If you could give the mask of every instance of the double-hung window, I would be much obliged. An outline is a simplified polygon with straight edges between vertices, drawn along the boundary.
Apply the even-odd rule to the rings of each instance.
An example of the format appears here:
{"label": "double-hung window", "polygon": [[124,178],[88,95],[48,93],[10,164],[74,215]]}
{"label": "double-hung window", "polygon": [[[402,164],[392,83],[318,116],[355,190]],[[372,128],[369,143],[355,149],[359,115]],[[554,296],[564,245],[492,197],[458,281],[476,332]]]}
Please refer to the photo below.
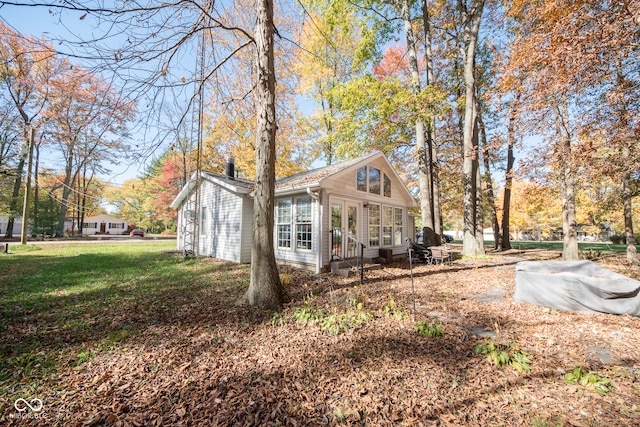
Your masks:
{"label": "double-hung window", "polygon": [[403,244],[402,240],[403,228],[403,208],[394,208],[394,245],[399,246]]}
{"label": "double-hung window", "polygon": [[277,246],[280,248],[291,248],[291,230],[292,208],[292,202],[289,198],[284,200],[279,200],[277,206]]}
{"label": "double-hung window", "polygon": [[303,197],[296,199],[296,214],[295,218],[296,236],[296,249],[312,250],[312,202],[311,197]]}
{"label": "double-hung window", "polygon": [[202,205],[201,210],[201,215],[199,227],[201,236],[202,235],[206,235],[207,233],[207,207]]}
{"label": "double-hung window", "polygon": [[382,211],[382,226],[383,246],[392,246],[393,242],[393,207],[389,206],[383,206]]}
{"label": "double-hung window", "polygon": [[374,247],[380,246],[380,205],[376,204],[369,204],[369,246]]}

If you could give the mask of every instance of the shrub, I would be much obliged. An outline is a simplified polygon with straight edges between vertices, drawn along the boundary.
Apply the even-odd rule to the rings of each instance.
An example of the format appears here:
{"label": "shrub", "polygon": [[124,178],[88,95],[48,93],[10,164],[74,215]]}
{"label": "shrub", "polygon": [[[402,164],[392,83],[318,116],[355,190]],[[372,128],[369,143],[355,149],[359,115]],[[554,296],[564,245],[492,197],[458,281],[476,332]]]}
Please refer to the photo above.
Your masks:
{"label": "shrub", "polygon": [[613,244],[622,244],[626,242],[626,236],[618,234],[616,234],[610,236],[610,239]]}
{"label": "shrub", "polygon": [[398,307],[395,302],[391,294],[389,296],[389,301],[383,305],[383,309],[387,318],[392,316],[398,320],[404,320],[408,318],[408,314],[402,307]]}
{"label": "shrub", "polygon": [[444,335],[445,331],[441,321],[438,319],[433,319],[428,322],[422,321],[417,322],[416,327],[416,331],[421,334],[430,337],[439,337]]}
{"label": "shrub", "polygon": [[610,380],[604,378],[599,374],[595,372],[585,370],[584,368],[577,366],[571,371],[565,374],[564,379],[566,383],[580,385],[587,388],[591,388],[603,396],[607,394],[613,387]]}
{"label": "shrub", "polygon": [[487,342],[474,346],[474,354],[483,354],[487,355],[487,360],[498,367],[508,365],[519,371],[529,371],[531,362],[530,355],[523,350],[520,349],[511,342],[503,345],[494,339],[489,339]]}

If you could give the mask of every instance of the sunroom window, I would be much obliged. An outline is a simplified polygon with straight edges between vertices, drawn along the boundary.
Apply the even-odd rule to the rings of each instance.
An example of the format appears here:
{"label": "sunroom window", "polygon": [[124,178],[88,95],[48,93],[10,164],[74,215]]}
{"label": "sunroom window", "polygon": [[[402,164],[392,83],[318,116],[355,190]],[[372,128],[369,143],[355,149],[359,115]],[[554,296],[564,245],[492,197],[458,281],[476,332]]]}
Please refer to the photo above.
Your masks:
{"label": "sunroom window", "polygon": [[369,204],[369,246],[374,247],[380,246],[380,205],[376,204]]}
{"label": "sunroom window", "polygon": [[312,249],[312,226],[311,222],[312,218],[312,207],[311,197],[304,197],[296,200],[296,248],[310,250]]}
{"label": "sunroom window", "polygon": [[292,201],[289,199],[278,201],[277,210],[277,246],[280,248],[291,248],[291,219]]}

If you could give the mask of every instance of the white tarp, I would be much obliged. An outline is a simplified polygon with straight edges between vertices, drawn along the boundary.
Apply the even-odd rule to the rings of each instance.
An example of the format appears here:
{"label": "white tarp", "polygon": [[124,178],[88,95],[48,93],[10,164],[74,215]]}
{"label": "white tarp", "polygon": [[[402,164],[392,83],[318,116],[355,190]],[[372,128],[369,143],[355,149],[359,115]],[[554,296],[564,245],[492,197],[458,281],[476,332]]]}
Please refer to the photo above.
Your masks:
{"label": "white tarp", "polygon": [[516,282],[514,298],[516,303],[530,303],[570,311],[597,313],[626,314],[640,317],[640,281],[632,279],[606,269],[591,261],[521,261],[516,266]]}

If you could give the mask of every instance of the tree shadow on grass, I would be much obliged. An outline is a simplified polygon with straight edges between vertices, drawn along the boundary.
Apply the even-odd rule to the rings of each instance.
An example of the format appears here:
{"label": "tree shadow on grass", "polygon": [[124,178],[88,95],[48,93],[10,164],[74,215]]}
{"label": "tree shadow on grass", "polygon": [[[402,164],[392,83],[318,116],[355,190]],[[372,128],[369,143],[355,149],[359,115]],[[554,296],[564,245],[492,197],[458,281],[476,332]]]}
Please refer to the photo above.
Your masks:
{"label": "tree shadow on grass", "polygon": [[183,263],[178,256],[163,254],[154,257],[147,254],[125,255],[115,254],[86,254],[70,257],[37,257],[38,268],[29,276],[20,277],[1,287],[0,355],[4,369],[34,372],[31,365],[41,365],[42,360],[30,362],[39,352],[65,354],[67,346],[107,350],[155,325],[181,325],[186,327],[200,325],[234,325],[258,322],[268,319],[269,314],[250,307],[237,307],[233,305],[247,289],[249,272],[247,266],[204,259]]}

